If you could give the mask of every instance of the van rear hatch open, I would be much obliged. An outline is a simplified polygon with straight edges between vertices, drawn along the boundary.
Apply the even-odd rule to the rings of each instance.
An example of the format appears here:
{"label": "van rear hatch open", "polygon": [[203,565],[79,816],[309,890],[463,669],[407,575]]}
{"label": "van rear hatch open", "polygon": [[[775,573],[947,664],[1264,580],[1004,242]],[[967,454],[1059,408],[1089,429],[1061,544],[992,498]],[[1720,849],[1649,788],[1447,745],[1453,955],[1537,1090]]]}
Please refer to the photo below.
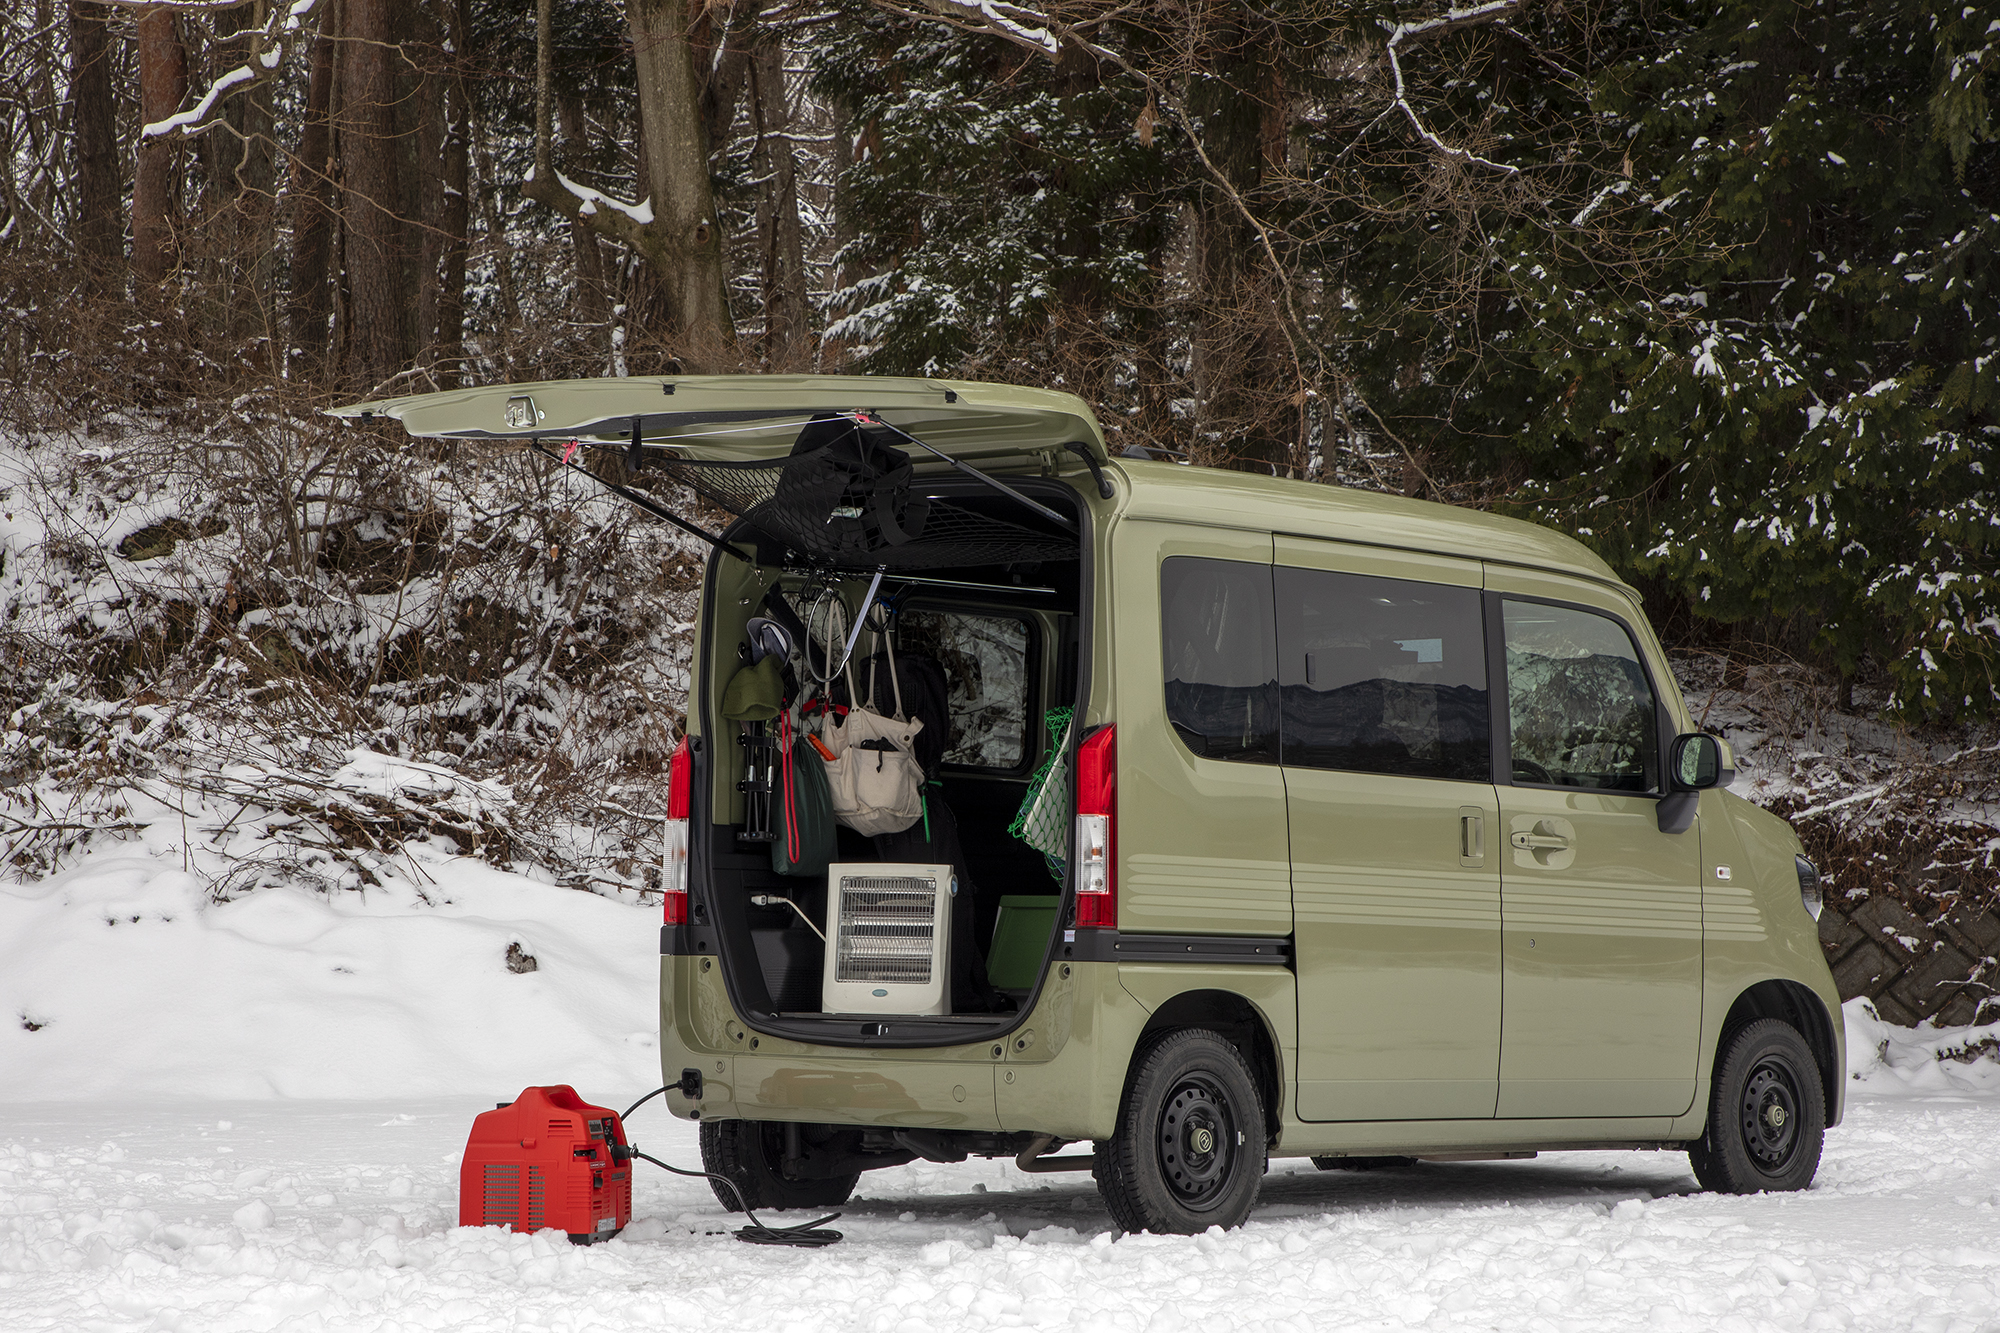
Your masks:
{"label": "van rear hatch open", "polygon": [[[359,403],[334,411],[344,420],[395,419],[413,436],[531,446],[580,468],[569,442],[624,456],[628,473],[665,477],[737,518],[717,536],[706,576],[687,727],[696,750],[689,875],[693,915],[662,942],[665,952],[717,954],[735,1011],[767,1033],[834,1045],[919,1047],[958,1044],[1007,1031],[1032,1011],[1068,890],[1067,877],[1009,831],[1033,771],[1054,741],[1043,713],[1074,706],[1089,690],[1090,492],[1057,478],[1108,461],[1103,436],[1090,409],[1070,394],[968,382],[851,377],[747,377],[611,379],[505,385]],[[990,631],[1014,636],[1018,746],[1005,761],[949,753],[927,783],[924,827],[955,815],[964,893],[953,912],[976,911],[978,955],[999,947],[1001,910],[1036,923],[1017,977],[1001,1007],[917,1015],[820,1011],[830,884],[778,871],[749,814],[747,753],[765,735],[763,724],[729,722],[718,706],[726,684],[744,666],[748,619],[789,609],[794,623],[838,589],[851,619],[878,590],[895,615],[900,646],[944,661],[948,686],[971,708],[991,708],[995,693]],[[620,493],[682,527],[715,521],[637,480]],[[887,854],[841,830],[840,861],[941,859]],[[923,626],[904,640],[904,612]]]}
{"label": "van rear hatch open", "polygon": [[487,440],[578,439],[586,444],[629,446],[636,426],[642,448],[665,450],[670,457],[713,462],[775,461],[790,454],[802,426],[817,414],[869,413],[942,452],[988,471],[1040,471],[1074,444],[1100,465],[1107,456],[1103,435],[1091,410],[1072,395],[1027,388],[950,380],[825,376],[718,376],[686,378],[608,378],[497,385],[362,402],[334,409],[331,415],[350,420],[394,418],[413,436]]}

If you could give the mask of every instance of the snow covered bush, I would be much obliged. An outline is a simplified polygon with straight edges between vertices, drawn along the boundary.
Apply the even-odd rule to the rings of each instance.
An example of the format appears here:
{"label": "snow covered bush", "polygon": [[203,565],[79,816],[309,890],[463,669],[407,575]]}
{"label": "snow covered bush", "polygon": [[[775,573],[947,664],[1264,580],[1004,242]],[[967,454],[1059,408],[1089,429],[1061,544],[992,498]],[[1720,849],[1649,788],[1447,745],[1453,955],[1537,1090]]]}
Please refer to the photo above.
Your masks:
{"label": "snow covered bush", "polygon": [[532,863],[575,884],[644,889],[657,783],[681,720],[691,588],[701,558],[677,537],[525,457],[409,442],[399,430],[342,427],[274,388],[204,410],[54,414],[0,437],[0,698],[9,715],[0,742],[0,854],[15,874],[43,874],[86,842],[166,818],[181,822],[186,856],[204,863],[223,893],[278,878],[357,888],[408,839],[434,839],[501,864]]}

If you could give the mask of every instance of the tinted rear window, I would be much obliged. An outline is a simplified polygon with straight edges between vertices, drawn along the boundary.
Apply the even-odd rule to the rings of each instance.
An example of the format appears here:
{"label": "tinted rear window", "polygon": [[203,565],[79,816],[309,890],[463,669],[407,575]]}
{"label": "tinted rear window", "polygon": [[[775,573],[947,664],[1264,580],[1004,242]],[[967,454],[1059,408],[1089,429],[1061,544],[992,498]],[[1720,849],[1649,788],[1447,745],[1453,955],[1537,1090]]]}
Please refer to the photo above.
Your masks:
{"label": "tinted rear window", "polygon": [[1212,758],[1272,764],[1278,761],[1278,693],[1270,565],[1192,557],[1170,557],[1162,563],[1161,584],[1166,713],[1175,732],[1193,753]]}
{"label": "tinted rear window", "polygon": [[1275,572],[1282,698],[1283,760],[1285,765],[1489,782],[1491,745],[1481,596],[1475,589],[1280,566]]}

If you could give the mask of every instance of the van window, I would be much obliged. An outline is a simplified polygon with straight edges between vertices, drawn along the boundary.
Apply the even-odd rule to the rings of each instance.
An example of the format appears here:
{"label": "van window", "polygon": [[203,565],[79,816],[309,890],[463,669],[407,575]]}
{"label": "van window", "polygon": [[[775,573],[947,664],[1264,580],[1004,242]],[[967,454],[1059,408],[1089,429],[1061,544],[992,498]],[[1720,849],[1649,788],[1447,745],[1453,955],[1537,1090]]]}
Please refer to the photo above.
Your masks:
{"label": "van window", "polygon": [[1575,608],[1506,599],[1504,605],[1511,773],[1515,783],[1649,792],[1658,788],[1659,729],[1653,691],[1627,629],[1610,617]]}
{"label": "van window", "polygon": [[1278,695],[1270,565],[1179,556],[1163,561],[1161,579],[1165,690],[1168,720],[1187,748],[1198,756],[1246,762],[1275,763],[1278,758]]}
{"label": "van window", "polygon": [[1481,594],[1475,589],[1280,566],[1276,573],[1283,722],[1283,763],[1291,766],[1489,782],[1491,741]]}
{"label": "van window", "polygon": [[902,649],[929,655],[942,666],[949,688],[950,728],[943,763],[1001,770],[1019,769],[1027,755],[1026,717],[1028,712],[1030,631],[1027,622],[1015,616],[912,609],[899,616],[896,642]]}

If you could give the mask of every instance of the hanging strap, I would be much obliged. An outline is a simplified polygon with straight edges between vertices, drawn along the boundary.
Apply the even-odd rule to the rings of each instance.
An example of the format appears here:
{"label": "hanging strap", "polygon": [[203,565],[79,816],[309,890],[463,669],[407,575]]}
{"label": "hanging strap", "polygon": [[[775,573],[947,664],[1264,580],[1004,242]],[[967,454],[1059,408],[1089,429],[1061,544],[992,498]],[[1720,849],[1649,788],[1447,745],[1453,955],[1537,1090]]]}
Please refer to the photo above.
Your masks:
{"label": "hanging strap", "polygon": [[791,714],[787,712],[780,714],[780,738],[782,757],[782,799],[784,803],[786,847],[787,860],[794,866],[799,863],[802,847],[799,825],[799,812],[794,790],[794,759],[792,751]]}
{"label": "hanging strap", "polygon": [[869,694],[866,706],[879,714],[880,710],[875,706],[875,675],[877,658],[886,654],[896,706],[895,717],[898,721],[908,721],[900,686],[899,672],[894,658],[893,637],[885,631],[876,631],[871,628],[873,639],[868,675]]}
{"label": "hanging strap", "polygon": [[900,677],[894,654],[893,635],[885,632],[878,635],[883,645],[886,654],[896,705],[896,716],[898,720],[907,720],[903,698],[900,687]]}

